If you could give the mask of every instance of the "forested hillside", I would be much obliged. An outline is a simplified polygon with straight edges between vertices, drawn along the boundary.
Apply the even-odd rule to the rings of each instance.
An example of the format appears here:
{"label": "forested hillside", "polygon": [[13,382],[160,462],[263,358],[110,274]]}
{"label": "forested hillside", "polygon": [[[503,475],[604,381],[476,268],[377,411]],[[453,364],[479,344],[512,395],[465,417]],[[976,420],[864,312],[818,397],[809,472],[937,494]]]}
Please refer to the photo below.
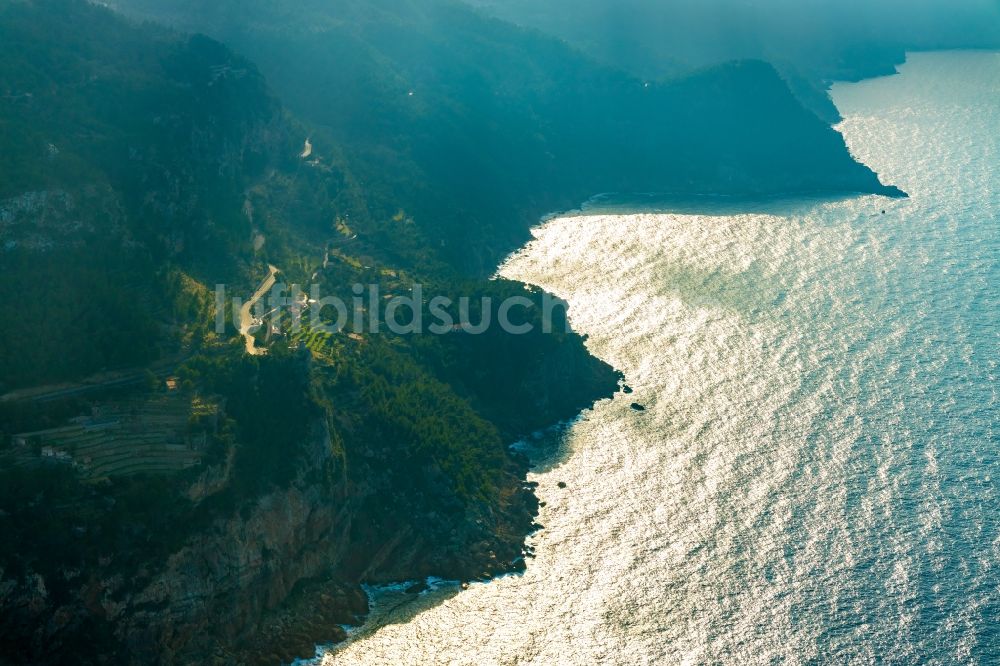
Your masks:
{"label": "forested hillside", "polygon": [[185,293],[185,271],[207,284],[240,278],[251,258],[252,225],[242,211],[244,191],[276,156],[290,151],[279,105],[269,96],[255,67],[210,39],[181,37],[160,29],[128,30],[109,13],[77,2],[5,2],[0,11],[0,143],[3,147],[0,180],[0,249],[5,273],[0,292],[0,317],[13,324],[0,357],[0,382],[10,388],[32,382],[54,381],[117,366],[141,364],[176,350],[192,320],[198,293]]}
{"label": "forested hillside", "polygon": [[324,130],[323,136],[344,149],[370,197],[383,204],[387,198],[413,218],[427,245],[439,248],[450,263],[480,274],[489,274],[500,257],[525,239],[525,231],[541,214],[577,205],[591,195],[606,192],[714,193],[755,196],[797,192],[886,192],[872,172],[851,160],[841,137],[798,103],[772,67],[756,62],[728,64],[667,84],[644,80],[595,63],[558,40],[485,17],[462,3],[445,0],[399,2],[347,0],[337,2],[264,0],[204,3],[185,0],[119,0],[120,9],[214,36],[255,60],[291,109]]}
{"label": "forested hillside", "polygon": [[[514,439],[568,417],[615,391],[619,374],[587,353],[578,334],[541,332],[539,307],[525,315],[537,324],[532,334],[404,335],[281,329],[267,342],[268,356],[247,356],[230,317],[223,332],[216,332],[212,288],[224,282],[231,296],[248,296],[269,261],[281,266],[283,280],[319,284],[325,294],[349,295],[354,282],[403,295],[417,282],[436,295],[494,298],[491,315],[505,296],[542,297],[519,284],[461,276],[415,226],[387,182],[369,188],[336,142],[316,135],[314,155],[301,156],[309,125],[291,118],[252,64],[213,39],[131,24],[108,10],[77,0],[35,0],[0,4],[0,269],[0,314],[8,324],[0,350],[0,563],[0,661],[7,663],[204,663],[206,655],[236,663],[250,654],[271,664],[309,655],[314,644],[334,639],[367,608],[358,583],[434,575],[467,579],[524,568],[524,536],[532,530],[538,502],[524,479],[528,461],[508,448]],[[323,598],[328,615],[302,612]]]}
{"label": "forested hillside", "polygon": [[[7,325],[0,351],[0,603],[0,660],[16,663],[240,663],[249,652],[270,663],[309,655],[313,644],[337,638],[366,611],[360,583],[437,576],[469,580],[524,568],[524,536],[536,528],[537,500],[525,478],[528,461],[508,447],[517,438],[565,419],[617,390],[621,375],[591,356],[559,311],[552,334],[540,328],[543,294],[518,283],[490,279],[499,259],[522,242],[540,215],[610,190],[761,196],[783,193],[895,192],[848,155],[841,136],[797,103],[773,68],[759,61],[732,62],[662,86],[596,64],[558,41],[484,17],[464,5],[445,1],[124,2],[196,35],[140,23],[83,0],[20,0],[0,3],[0,314]],[[527,298],[514,317],[535,325],[531,334],[513,335],[494,327],[479,336],[451,326],[441,335],[377,333],[352,324],[333,333],[271,320],[257,332],[266,356],[248,356],[230,314],[216,331],[212,288],[226,283],[229,296],[248,297],[271,263],[285,282],[312,284],[351,303],[353,284],[377,287],[383,296],[356,309],[367,318],[383,300],[423,284],[426,294],[479,302],[472,319],[497,318],[504,297]],[[329,613],[315,617],[317,599]]]}

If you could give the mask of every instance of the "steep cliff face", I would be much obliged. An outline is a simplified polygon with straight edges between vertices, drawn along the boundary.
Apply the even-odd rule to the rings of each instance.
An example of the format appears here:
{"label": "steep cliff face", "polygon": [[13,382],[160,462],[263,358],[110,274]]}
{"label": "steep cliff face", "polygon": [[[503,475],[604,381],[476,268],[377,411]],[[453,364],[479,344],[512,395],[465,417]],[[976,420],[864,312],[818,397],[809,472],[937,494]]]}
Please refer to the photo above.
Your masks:
{"label": "steep cliff face", "polygon": [[[39,0],[0,6],[0,92],[14,91],[0,111],[0,142],[10,157],[0,184],[0,255],[7,273],[1,307],[30,332],[0,352],[0,379],[11,387],[76,378],[101,368],[143,364],[167,350],[189,360],[173,367],[186,397],[206,396],[224,406],[202,465],[170,476],[91,479],[13,446],[9,434],[64,425],[68,419],[101,412],[104,402],[146,399],[143,387],[47,405],[5,401],[0,420],[0,526],[11,539],[0,545],[0,655],[10,663],[272,663],[310,654],[315,643],[335,640],[367,610],[359,583],[416,579],[431,575],[466,581],[522,568],[524,536],[533,529],[538,502],[524,479],[528,462],[506,448],[515,436],[571,415],[614,389],[615,375],[569,334],[515,341],[500,336],[439,338],[416,340],[339,337],[334,346],[252,359],[208,329],[213,319],[179,285],[210,294],[203,285],[240,277],[251,264],[272,259],[306,277],[320,274],[315,243],[297,234],[350,218],[360,259],[345,256],[346,273],[328,276],[339,285],[383,279],[399,270],[373,260],[418,252],[424,269],[450,292],[494,290],[491,281],[456,282],[429,243],[393,208],[386,225],[374,222],[332,143],[318,140],[307,162],[300,158],[296,126],[269,94],[253,66],[206,37],[184,38],[155,28],[130,26],[104,9],[71,0]],[[378,190],[381,209],[393,198]]]}
{"label": "steep cliff face", "polygon": [[[189,402],[203,397],[222,406],[195,468],[154,475],[94,478],[43,457],[40,442],[14,444],[12,434],[42,430],[101,413],[114,402],[142,401],[167,390],[152,371],[145,386],[99,390],[51,404],[16,399],[0,404],[0,528],[8,539],[0,545],[0,656],[5,663],[272,663],[310,654],[314,644],[342,637],[341,624],[356,622],[367,608],[359,583],[442,577],[468,581],[523,567],[523,539],[533,528],[538,503],[525,479],[527,461],[507,449],[515,436],[565,418],[614,390],[616,376],[569,334],[514,340],[501,335],[412,339],[339,336],[331,345],[250,358],[212,327],[210,284],[240,279],[253,265],[273,259],[301,279],[320,275],[318,248],[338,234],[344,273],[327,279],[342,286],[400,274],[385,258],[421,259],[418,267],[451,294],[500,289],[492,280],[458,281],[437,256],[437,248],[396,207],[393,193],[378,189],[359,199],[357,185],[334,144],[317,138],[309,158],[299,157],[303,132],[270,95],[254,67],[213,40],[128,24],[104,9],[77,0],[34,0],[0,6],[0,147],[0,256],[5,272],[0,312],[32,334],[9,340],[0,353],[0,379],[10,388],[78,378],[104,368],[144,365],[159,355],[188,359],[151,368],[180,376],[174,387]],[[120,451],[126,467],[143,451]],[[523,293],[523,285],[505,284],[506,293]]]}
{"label": "steep cliff face", "polygon": [[296,477],[289,487],[266,494],[247,506],[198,532],[134,593],[107,608],[108,616],[133,658],[147,661],[196,663],[224,646],[235,647],[255,633],[265,613],[281,605],[301,582],[329,575],[337,562],[344,560],[351,549],[350,534],[352,515],[344,458],[331,445],[330,434],[324,421],[314,423],[305,445]]}
{"label": "steep cliff face", "polygon": [[[523,536],[532,530],[537,509],[532,485],[523,481],[528,462],[510,453],[498,481],[497,502],[478,500],[464,506],[447,493],[416,495],[388,484],[376,461],[381,452],[368,447],[364,436],[355,438],[345,450],[337,444],[326,420],[337,416],[329,412],[314,422],[298,453],[293,481],[230,510],[220,511],[205,504],[188,519],[201,522],[179,546],[163,558],[129,558],[129,553],[105,554],[95,566],[73,570],[63,567],[51,573],[0,571],[0,649],[9,663],[62,663],[73,654],[75,663],[145,663],[149,664],[268,663],[310,655],[315,644],[344,638],[340,625],[360,622],[368,609],[359,583],[413,580],[432,575],[461,580],[477,579],[523,568]],[[400,512],[396,501],[420,506],[415,512]],[[442,488],[450,483],[437,472]]]}
{"label": "steep cliff face", "polygon": [[[343,453],[332,446],[328,426],[321,420],[314,423],[302,450],[295,479],[288,487],[268,492],[234,512],[213,518],[163,561],[142,561],[137,568],[119,567],[113,555],[105,556],[97,567],[86,571],[62,571],[48,578],[33,572],[12,578],[0,575],[3,651],[10,661],[24,663],[58,662],[89,641],[93,641],[79,663],[100,663],[106,660],[151,663],[204,663],[204,657],[231,652],[252,637],[262,646],[257,630],[267,613],[281,605],[303,581],[329,577],[338,563],[347,559],[352,547],[350,536],[353,515]],[[346,587],[338,621],[351,623],[365,608],[358,590]]]}
{"label": "steep cliff face", "polygon": [[[275,260],[294,279],[334,286],[379,282],[399,293],[410,279],[432,281],[449,296],[542,297],[517,283],[457,276],[486,275],[549,207],[570,206],[607,186],[745,192],[814,186],[885,191],[872,173],[849,159],[838,136],[792,103],[772,69],[759,63],[735,65],[662,89],[590,64],[561,45],[481,18],[453,3],[304,3],[300,6],[324,19],[315,34],[264,31],[277,46],[274,73],[295,47],[305,49],[282,80],[319,125],[307,156],[300,153],[305,134],[269,93],[254,66],[213,40],[128,24],[108,11],[81,0],[33,0],[0,5],[0,145],[0,256],[8,278],[0,291],[0,314],[29,331],[0,350],[0,379],[16,386],[75,378],[98,369],[145,364],[165,351],[178,352],[179,392],[225,405],[202,466],[172,475],[91,479],[22,451],[8,452],[15,426],[0,421],[0,526],[11,541],[0,544],[0,656],[13,663],[270,663],[310,654],[312,644],[337,639],[367,608],[359,584],[438,576],[469,581],[524,567],[524,536],[534,529],[538,503],[525,476],[529,464],[507,446],[519,436],[572,416],[615,390],[619,375],[589,354],[573,332],[514,336],[492,328],[487,334],[395,337],[355,332],[274,343],[265,357],[247,357],[232,332],[209,332],[213,317],[174,285],[192,285],[211,301],[206,284],[241,279],[253,265]],[[103,396],[55,405],[0,403],[0,413],[36,431],[100,409]],[[781,103],[781,120],[769,119],[764,102],[739,115],[727,112],[761,85]],[[303,82],[316,68],[324,78],[318,91]],[[271,44],[239,28],[247,46]],[[770,171],[763,177],[753,168],[759,158]],[[247,4],[252,14],[274,3]]]}

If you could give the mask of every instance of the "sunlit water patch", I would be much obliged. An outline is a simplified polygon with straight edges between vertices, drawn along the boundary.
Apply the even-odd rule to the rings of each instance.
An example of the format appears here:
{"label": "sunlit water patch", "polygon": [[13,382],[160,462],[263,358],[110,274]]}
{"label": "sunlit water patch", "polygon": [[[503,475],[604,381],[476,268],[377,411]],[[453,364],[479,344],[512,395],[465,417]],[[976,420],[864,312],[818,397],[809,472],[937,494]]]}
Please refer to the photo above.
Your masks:
{"label": "sunlit water patch", "polygon": [[542,286],[569,300],[574,328],[589,334],[590,351],[623,371],[636,393],[600,403],[557,437],[562,452],[537,469],[544,530],[529,539],[538,554],[525,572],[460,591],[448,585],[397,606],[383,603],[373,622],[325,660],[332,664],[532,664],[997,663],[1000,658],[1000,542],[998,365],[1000,338],[1000,55],[977,53],[915,55],[898,76],[834,88],[851,152],[912,195],[907,201],[865,197],[839,202],[775,202],[767,212],[739,215],[591,214],[552,220],[536,230],[534,241],[503,265],[503,275]]}

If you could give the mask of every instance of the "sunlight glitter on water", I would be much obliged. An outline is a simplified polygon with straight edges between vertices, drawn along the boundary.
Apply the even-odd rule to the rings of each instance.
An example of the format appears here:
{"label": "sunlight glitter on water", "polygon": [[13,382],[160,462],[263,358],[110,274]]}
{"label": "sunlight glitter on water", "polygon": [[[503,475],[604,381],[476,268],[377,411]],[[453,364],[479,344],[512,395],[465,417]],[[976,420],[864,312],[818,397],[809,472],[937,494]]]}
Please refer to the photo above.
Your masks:
{"label": "sunlight glitter on water", "polygon": [[[782,202],[742,215],[615,214],[594,212],[550,221],[535,231],[535,240],[502,266],[502,275],[542,286],[569,301],[574,328],[588,334],[590,351],[624,371],[636,393],[600,403],[552,441],[531,479],[539,482],[544,530],[530,539],[538,554],[523,575],[422,597],[403,613],[381,618],[325,659],[330,664],[664,664],[808,662],[991,663],[1000,656],[998,571],[1000,544],[997,448],[1000,285],[1000,58],[992,54],[926,54],[913,57],[898,77],[837,86],[833,94],[846,119],[842,127],[853,153],[914,196],[902,202],[867,196],[841,202]],[[642,414],[628,408],[634,400],[648,407]]]}

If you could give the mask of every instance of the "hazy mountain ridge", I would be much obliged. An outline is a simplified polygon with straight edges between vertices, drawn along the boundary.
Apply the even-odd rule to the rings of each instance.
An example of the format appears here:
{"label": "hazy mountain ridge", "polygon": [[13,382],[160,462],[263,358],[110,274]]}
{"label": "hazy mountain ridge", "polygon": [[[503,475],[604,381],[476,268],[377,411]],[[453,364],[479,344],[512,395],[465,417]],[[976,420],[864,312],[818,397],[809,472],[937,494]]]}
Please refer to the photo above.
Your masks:
{"label": "hazy mountain ridge", "polygon": [[711,0],[695,3],[636,0],[468,0],[488,13],[563,38],[599,60],[652,79],[674,78],[695,69],[734,59],[759,58],[771,62],[779,69],[805,104],[833,123],[840,116],[824,91],[833,80],[851,80],[893,73],[907,51],[960,48],[1000,48],[1000,5],[993,0],[878,0],[871,2],[845,2],[838,0],[743,2],[736,0]]}
{"label": "hazy mountain ridge", "polygon": [[330,141],[344,149],[369,192],[386,193],[414,219],[427,244],[439,248],[450,263],[488,275],[499,258],[526,239],[526,230],[544,213],[574,207],[591,195],[607,191],[705,193],[757,196],[809,191],[814,193],[889,192],[868,169],[851,160],[841,137],[798,105],[771,67],[724,65],[667,85],[649,82],[594,63],[557,40],[489,18],[461,3],[438,0],[422,2],[309,2],[292,5],[271,0],[250,4],[123,0],[119,8],[214,36],[255,60],[291,109],[325,131]]}
{"label": "hazy mountain ridge", "polygon": [[[183,358],[167,368],[180,386],[168,393],[161,379],[49,403],[23,399],[0,403],[0,522],[7,537],[0,553],[0,649],[12,663],[131,661],[182,663],[299,657],[362,612],[357,583],[438,575],[467,579],[518,569],[538,503],[524,477],[528,464],[506,446],[517,437],[572,415],[615,390],[618,374],[588,355],[578,335],[339,336],[309,349],[277,340],[266,358],[247,358],[231,324],[221,336],[212,331],[211,285],[219,280],[246,294],[271,260],[289,281],[316,281],[340,296],[354,283],[377,284],[387,293],[405,293],[415,281],[450,296],[542,296],[515,283],[464,276],[492,274],[498,258],[521,242],[542,212],[572,206],[605,189],[748,193],[891,191],[848,155],[840,136],[795,103],[773,68],[756,60],[727,64],[662,88],[593,64],[557,42],[489,20],[453,3],[196,4],[212,21],[242,17],[232,41],[253,57],[306,123],[290,116],[253,63],[208,36],[186,37],[155,26],[132,26],[106,10],[74,0],[29,0],[0,7],[0,139],[5,153],[0,257],[9,276],[2,303],[25,334],[0,355],[0,365],[12,386],[67,380],[176,353]],[[43,434],[19,445],[12,435],[65,426],[72,417],[99,429],[173,402],[185,407],[172,427],[200,462],[171,474],[86,476],[86,469],[43,458]],[[287,608],[319,579],[337,588],[331,616],[313,627]],[[298,157],[308,136],[315,150],[308,159]]]}

